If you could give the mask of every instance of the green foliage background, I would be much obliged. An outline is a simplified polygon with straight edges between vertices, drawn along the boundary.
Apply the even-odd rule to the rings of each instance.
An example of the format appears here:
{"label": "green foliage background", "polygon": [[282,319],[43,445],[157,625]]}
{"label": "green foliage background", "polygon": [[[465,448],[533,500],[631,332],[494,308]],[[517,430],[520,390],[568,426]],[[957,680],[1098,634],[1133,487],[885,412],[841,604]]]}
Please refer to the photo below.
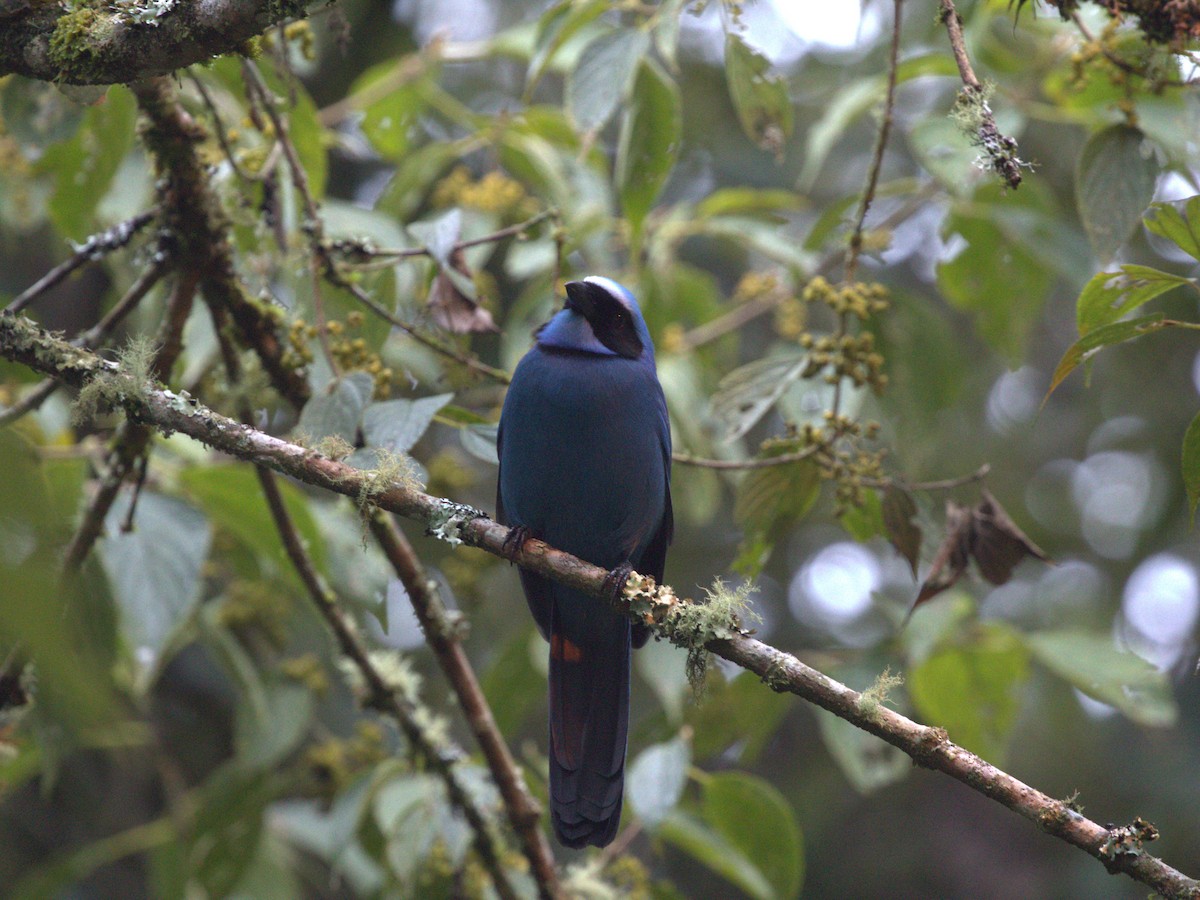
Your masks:
{"label": "green foliage background", "polygon": [[[884,284],[890,305],[855,327],[872,332],[888,383],[842,384],[838,410],[880,429],[853,446],[888,450],[881,472],[902,483],[954,478],[990,462],[989,489],[1059,566],[1028,563],[1001,589],[969,576],[902,622],[918,586],[885,538],[902,540],[876,472],[804,462],[743,472],[676,464],[673,483],[678,530],[666,577],[684,594],[719,577],[757,576],[759,636],[861,690],[888,668],[906,678],[887,701],[1053,796],[1074,795],[1097,822],[1150,819],[1163,833],[1151,850],[1191,876],[1200,875],[1200,701],[1196,622],[1169,647],[1151,647],[1121,613],[1128,577],[1155,554],[1169,553],[1197,580],[1191,515],[1200,492],[1195,279],[1200,202],[1167,204],[1197,193],[1197,92],[1120,70],[1055,13],[962,3],[969,50],[1001,127],[1032,165],[1017,191],[1002,189],[951,112],[962,83],[931,5],[906,4],[894,118],[858,277]],[[383,4],[346,1],[263,41],[255,65],[282,100],[291,137],[339,260],[357,264],[381,248],[427,249],[427,256],[360,266],[351,281],[422,333],[509,371],[557,304],[556,279],[596,273],[618,277],[638,294],[655,339],[679,452],[736,461],[797,451],[835,392],[807,369],[809,336],[835,331],[836,317],[804,294],[818,270],[835,284],[858,196],[866,180],[885,90],[889,27],[866,26],[853,49],[803,47],[765,3],[480,2],[470,8],[493,27],[468,41],[434,33],[436,4]],[[0,882],[22,897],[54,894],[80,884],[86,896],[440,896],[490,891],[440,781],[414,764],[393,724],[356,706],[354,683],[283,553],[251,470],[178,437],[155,440],[133,520],[126,488],[77,584],[61,586],[57,561],[89,499],[115,415],[74,423],[63,392],[0,434],[0,655],[19,645],[37,664],[26,678],[34,702],[0,712]],[[576,888],[648,896],[1143,896],[1142,888],[836,718],[775,694],[750,675],[714,666],[699,700],[685,682],[683,652],[655,642],[636,656],[626,829],[636,829],[618,857],[562,853]],[[489,509],[494,495],[494,432],[504,385],[472,373],[365,310],[348,290],[322,290],[330,351],[347,375],[334,377],[320,347],[302,199],[287,179],[253,177],[280,164],[269,126],[250,117],[239,59],[227,56],[180,74],[180,97],[211,137],[200,149],[232,226],[239,279],[270,306],[314,396],[298,413],[271,390],[249,355],[247,384],[227,385],[206,309],[197,303],[172,380],[226,413],[247,398],[273,434],[347,440],[359,465],[406,453],[430,492]],[[0,300],[16,296],[82,240],[155,204],[153,163],[137,137],[134,95],[119,85],[84,107],[53,85],[0,78]],[[466,644],[499,722],[537,794],[544,795],[545,659],[509,565],[423,538],[409,536],[469,626]],[[314,560],[358,622],[381,667],[428,709],[431,729],[474,751],[396,582],[348,503],[287,483],[284,498]],[[35,317],[73,334],[110,308],[150,262],[148,232],[37,301]],[[862,613],[833,618],[805,599],[803,578],[822,549],[857,540],[883,576]],[[1164,79],[1185,78],[1191,66],[1085,5],[1085,23],[1109,51]],[[497,329],[448,334],[426,301],[444,279],[488,312]],[[944,491],[915,491],[923,577],[939,541]],[[117,335],[154,334],[170,288],[159,285]],[[450,248],[555,209],[520,237],[466,248],[457,270]],[[37,378],[0,361],[0,402],[15,403]],[[485,769],[474,755],[463,763],[481,805],[499,809]],[[719,334],[710,324],[759,305],[769,310]],[[865,3],[866,21],[889,21],[891,4]],[[950,495],[974,504],[979,487],[967,482]]]}

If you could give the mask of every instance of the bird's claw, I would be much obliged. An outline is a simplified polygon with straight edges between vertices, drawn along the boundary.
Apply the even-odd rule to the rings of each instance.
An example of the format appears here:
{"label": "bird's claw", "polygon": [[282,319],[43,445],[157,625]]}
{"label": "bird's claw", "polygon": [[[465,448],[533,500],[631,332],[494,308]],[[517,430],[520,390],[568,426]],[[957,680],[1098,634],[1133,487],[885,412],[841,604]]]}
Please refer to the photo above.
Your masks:
{"label": "bird's claw", "polygon": [[627,581],[634,569],[629,561],[625,561],[609,571],[604,580],[602,589],[605,597],[614,603],[620,597],[624,590]]}
{"label": "bird's claw", "polygon": [[532,536],[529,528],[522,525],[517,525],[511,527],[502,545],[503,555],[513,564],[517,555],[522,549],[526,541]]}

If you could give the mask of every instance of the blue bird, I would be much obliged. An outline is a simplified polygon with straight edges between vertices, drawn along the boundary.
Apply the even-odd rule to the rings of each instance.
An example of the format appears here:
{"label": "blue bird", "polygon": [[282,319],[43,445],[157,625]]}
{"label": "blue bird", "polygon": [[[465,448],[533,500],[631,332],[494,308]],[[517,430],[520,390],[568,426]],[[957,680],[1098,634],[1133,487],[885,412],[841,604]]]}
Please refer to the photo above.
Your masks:
{"label": "blue bird", "polygon": [[[500,466],[497,505],[499,521],[510,526],[509,546],[532,536],[610,571],[608,585],[615,593],[633,568],[661,582],[673,525],[670,486],[671,437],[665,398],[656,373],[653,344],[637,303],[628,289],[607,278],[594,276],[566,284],[565,306],[536,332],[536,343],[517,366],[503,406],[498,439]],[[621,813],[628,726],[631,648],[644,645],[649,630],[616,613],[604,602],[522,569],[520,575],[527,602],[540,632],[549,641],[549,712],[551,817],[558,840],[567,847],[606,846],[615,837]]]}

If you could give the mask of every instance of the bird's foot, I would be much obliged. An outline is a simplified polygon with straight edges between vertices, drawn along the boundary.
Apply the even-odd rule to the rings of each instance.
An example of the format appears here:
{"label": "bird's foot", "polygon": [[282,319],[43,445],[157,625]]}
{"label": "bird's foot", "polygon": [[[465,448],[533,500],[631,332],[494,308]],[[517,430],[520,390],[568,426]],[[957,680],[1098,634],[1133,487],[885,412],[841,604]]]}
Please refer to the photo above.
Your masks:
{"label": "bird's foot", "polygon": [[532,535],[528,527],[521,525],[511,527],[502,545],[503,554],[511,563],[515,562],[515,557],[521,550],[526,542]]}
{"label": "bird's foot", "polygon": [[623,592],[627,581],[634,569],[630,561],[626,561],[613,568],[606,576],[603,583],[603,595],[612,602],[616,602]]}

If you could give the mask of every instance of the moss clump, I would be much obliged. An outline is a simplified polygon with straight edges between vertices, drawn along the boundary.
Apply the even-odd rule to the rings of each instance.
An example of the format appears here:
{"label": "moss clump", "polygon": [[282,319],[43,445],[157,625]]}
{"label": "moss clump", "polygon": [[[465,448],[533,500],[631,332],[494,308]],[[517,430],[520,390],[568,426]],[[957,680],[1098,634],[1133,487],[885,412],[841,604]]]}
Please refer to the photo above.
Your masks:
{"label": "moss clump", "polygon": [[49,42],[49,55],[52,62],[64,73],[80,74],[88,67],[100,60],[105,45],[113,32],[113,17],[94,7],[80,4],[71,6],[57,21]]}
{"label": "moss clump", "polygon": [[890,692],[904,683],[903,676],[891,674],[890,667],[885,667],[884,671],[878,676],[872,686],[860,695],[857,704],[860,712],[872,720],[876,719],[882,706],[888,702]]}
{"label": "moss clump", "polygon": [[80,391],[72,410],[72,421],[76,424],[86,422],[95,416],[100,410],[119,406],[132,397],[143,397],[152,380],[152,373],[157,347],[149,338],[140,335],[131,338],[126,345],[118,354],[116,369],[102,372],[86,383]]}
{"label": "moss clump", "polygon": [[728,640],[745,634],[742,620],[762,621],[750,606],[750,598],[756,589],[752,583],[745,582],[733,589],[728,588],[719,577],[707,591],[704,602],[683,602],[677,600],[667,611],[662,620],[663,631],[673,643],[688,649],[687,676],[694,692],[702,694],[709,658],[706,645],[713,640]]}

